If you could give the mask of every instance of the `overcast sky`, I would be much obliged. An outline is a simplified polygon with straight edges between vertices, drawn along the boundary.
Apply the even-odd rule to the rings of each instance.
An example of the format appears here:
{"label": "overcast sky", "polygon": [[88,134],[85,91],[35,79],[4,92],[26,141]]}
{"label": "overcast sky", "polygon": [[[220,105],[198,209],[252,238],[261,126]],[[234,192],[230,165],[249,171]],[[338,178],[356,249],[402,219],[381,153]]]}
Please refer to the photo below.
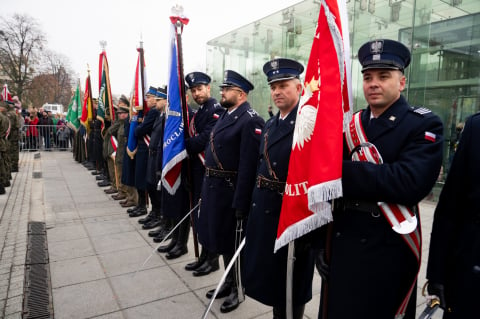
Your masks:
{"label": "overcast sky", "polygon": [[99,42],[103,40],[107,41],[106,50],[110,68],[111,85],[113,94],[130,94],[133,82],[137,53],[136,49],[142,37],[144,44],[148,84],[155,86],[166,84],[168,69],[168,48],[170,27],[171,23],[169,19],[171,8],[176,4],[180,4],[184,7],[186,16],[191,20],[183,31],[184,73],[196,70],[205,71],[206,49],[206,42],[218,36],[299,2],[301,0],[279,0],[273,1],[243,0],[239,1],[209,0],[202,1],[194,0],[80,0],[76,1],[66,0],[1,0],[1,16],[8,16],[14,13],[27,14],[37,20],[48,41],[48,48],[67,57],[74,71],[79,75],[83,90],[87,71],[87,63],[90,65],[94,95],[98,95],[98,62],[101,49]]}

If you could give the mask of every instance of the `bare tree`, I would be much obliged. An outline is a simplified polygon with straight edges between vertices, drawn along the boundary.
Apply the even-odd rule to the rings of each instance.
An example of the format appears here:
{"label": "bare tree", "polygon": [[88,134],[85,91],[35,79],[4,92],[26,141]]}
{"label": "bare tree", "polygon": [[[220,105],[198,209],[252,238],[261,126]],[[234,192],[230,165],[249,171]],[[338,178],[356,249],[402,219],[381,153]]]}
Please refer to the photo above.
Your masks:
{"label": "bare tree", "polygon": [[67,105],[70,100],[72,87],[72,76],[73,72],[70,68],[68,58],[63,55],[47,50],[43,56],[42,67],[43,67],[42,74],[47,74],[53,76],[54,80],[52,84],[53,96],[50,96],[50,100],[45,102],[61,103],[59,104]]}
{"label": "bare tree", "polygon": [[45,36],[39,28],[38,23],[31,17],[27,15],[14,14],[8,18],[0,17],[0,66],[2,70],[11,80],[9,84],[13,92],[21,99],[25,89],[34,74],[36,64],[39,60],[41,51],[46,43]]}

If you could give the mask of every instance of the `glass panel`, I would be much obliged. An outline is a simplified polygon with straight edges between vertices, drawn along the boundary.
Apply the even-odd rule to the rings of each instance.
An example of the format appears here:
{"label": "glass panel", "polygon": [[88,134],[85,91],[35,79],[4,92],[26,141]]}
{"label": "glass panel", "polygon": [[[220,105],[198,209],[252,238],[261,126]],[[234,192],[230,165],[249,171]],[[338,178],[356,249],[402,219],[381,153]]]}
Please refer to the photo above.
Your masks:
{"label": "glass panel", "polygon": [[[350,37],[352,52],[352,86],[355,109],[364,108],[366,103],[363,95],[361,69],[357,59],[358,48],[367,41],[377,38],[387,38],[401,41],[412,50],[412,62],[407,71],[407,87],[404,94],[412,105],[423,105],[438,114],[444,122],[446,140],[444,162],[444,172],[448,171],[449,163],[453,153],[458,136],[458,129],[469,115],[479,111],[480,105],[480,9],[479,0],[346,0],[349,18]],[[267,118],[267,107],[271,104],[270,93],[262,67],[265,62],[275,57],[286,57],[294,59],[306,65],[307,63],[320,8],[320,0],[306,0],[207,42],[207,72],[213,77],[212,90],[214,96],[219,96],[218,84],[222,82],[224,69],[234,69],[248,78],[256,86],[249,96],[250,103],[263,117]]]}

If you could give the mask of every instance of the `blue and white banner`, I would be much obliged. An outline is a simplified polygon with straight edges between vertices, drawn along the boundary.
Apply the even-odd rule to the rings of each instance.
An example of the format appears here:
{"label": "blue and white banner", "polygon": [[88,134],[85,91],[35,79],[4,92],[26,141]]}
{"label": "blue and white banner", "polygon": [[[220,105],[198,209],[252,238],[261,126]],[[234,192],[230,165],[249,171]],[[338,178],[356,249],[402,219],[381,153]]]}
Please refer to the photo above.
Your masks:
{"label": "blue and white banner", "polygon": [[162,184],[167,191],[173,195],[180,185],[181,177],[182,160],[188,156],[185,148],[184,129],[184,125],[182,116],[181,91],[179,76],[178,57],[175,26],[171,25],[171,61],[170,65],[167,103],[166,113],[166,117],[164,133],[163,148],[162,179]]}

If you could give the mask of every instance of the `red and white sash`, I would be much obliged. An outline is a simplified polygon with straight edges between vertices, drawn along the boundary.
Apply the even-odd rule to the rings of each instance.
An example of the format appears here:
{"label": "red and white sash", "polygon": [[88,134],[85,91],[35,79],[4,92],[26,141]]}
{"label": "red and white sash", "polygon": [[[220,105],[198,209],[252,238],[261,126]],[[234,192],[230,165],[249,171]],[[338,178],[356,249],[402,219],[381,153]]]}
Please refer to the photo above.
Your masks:
{"label": "red and white sash", "polygon": [[[405,242],[417,259],[418,265],[417,275],[414,279],[412,285],[396,313],[395,319],[400,319],[404,317],[407,306],[416,282],[421,263],[421,232],[417,218],[412,209],[403,205],[379,202],[378,205],[384,216],[390,224],[393,230],[401,235]],[[349,130],[346,131],[345,136],[349,150],[352,155],[352,161],[364,161],[378,164],[382,164],[383,160],[375,145],[369,142],[362,126],[361,119],[362,110],[354,114],[352,120],[349,125]]]}
{"label": "red and white sash", "polygon": [[117,149],[118,147],[118,143],[117,139],[113,136],[111,136],[110,141],[110,142],[112,146],[114,151],[113,152],[110,156],[113,158],[117,157],[116,156]]}
{"label": "red and white sash", "polygon": [[144,138],[143,137],[145,144],[146,142],[147,147],[149,146],[150,142],[150,137],[149,135],[145,135]]}

